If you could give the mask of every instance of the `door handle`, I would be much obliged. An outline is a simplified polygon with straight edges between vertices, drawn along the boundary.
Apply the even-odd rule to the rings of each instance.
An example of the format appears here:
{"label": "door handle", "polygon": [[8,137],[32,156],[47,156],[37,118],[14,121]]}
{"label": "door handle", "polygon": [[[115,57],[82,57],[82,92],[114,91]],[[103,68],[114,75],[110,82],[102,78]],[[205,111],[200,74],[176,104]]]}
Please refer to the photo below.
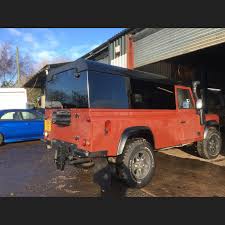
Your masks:
{"label": "door handle", "polygon": [[186,121],[181,121],[182,124],[186,123]]}

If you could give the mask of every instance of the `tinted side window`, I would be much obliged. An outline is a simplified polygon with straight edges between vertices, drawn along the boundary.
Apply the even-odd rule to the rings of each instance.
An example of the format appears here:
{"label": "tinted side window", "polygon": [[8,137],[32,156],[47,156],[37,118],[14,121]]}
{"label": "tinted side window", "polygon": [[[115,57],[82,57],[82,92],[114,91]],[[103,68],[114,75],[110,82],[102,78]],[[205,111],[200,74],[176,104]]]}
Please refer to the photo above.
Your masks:
{"label": "tinted side window", "polygon": [[99,72],[89,72],[89,87],[90,107],[93,108],[108,108],[127,109],[129,106],[128,101],[127,86],[126,82],[128,81],[128,78],[120,76],[101,73]]}
{"label": "tinted side window", "polygon": [[22,116],[24,120],[35,120],[36,119],[36,115],[34,113],[23,111],[25,112],[21,112]]}
{"label": "tinted side window", "polygon": [[14,112],[8,112],[6,113],[1,116],[1,120],[13,120],[13,115],[16,113]]}
{"label": "tinted side window", "polygon": [[177,91],[178,97],[178,108],[181,109],[193,109],[194,107],[190,92],[188,89],[179,89],[178,87]]}
{"label": "tinted side window", "polygon": [[8,112],[6,113],[1,116],[1,120],[21,120],[21,117],[19,112]]}
{"label": "tinted side window", "polygon": [[81,72],[79,77],[74,76],[76,74],[74,69],[71,70],[65,71],[61,73],[57,74],[53,76],[52,80],[48,81],[46,87],[46,108],[88,108],[88,104],[87,83],[87,72]]}
{"label": "tinted side window", "polygon": [[145,80],[131,79],[131,85],[132,97],[131,95],[132,108],[141,109],[176,109],[174,86],[171,85],[159,84],[149,81]]}

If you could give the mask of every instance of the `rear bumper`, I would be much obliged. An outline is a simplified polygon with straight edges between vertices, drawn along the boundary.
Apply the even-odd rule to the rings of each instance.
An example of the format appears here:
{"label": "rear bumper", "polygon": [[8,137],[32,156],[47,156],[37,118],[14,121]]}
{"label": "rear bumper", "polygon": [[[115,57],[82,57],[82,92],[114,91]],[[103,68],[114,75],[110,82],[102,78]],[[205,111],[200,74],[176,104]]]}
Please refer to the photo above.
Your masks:
{"label": "rear bumper", "polygon": [[78,149],[76,144],[74,144],[57,140],[53,140],[51,141],[42,139],[43,142],[47,144],[45,145],[51,145],[53,149],[58,150],[60,149],[61,150],[65,152],[68,156],[82,158],[93,158],[106,157],[107,155],[107,151],[105,150],[101,150],[93,152],[90,152],[82,149]]}

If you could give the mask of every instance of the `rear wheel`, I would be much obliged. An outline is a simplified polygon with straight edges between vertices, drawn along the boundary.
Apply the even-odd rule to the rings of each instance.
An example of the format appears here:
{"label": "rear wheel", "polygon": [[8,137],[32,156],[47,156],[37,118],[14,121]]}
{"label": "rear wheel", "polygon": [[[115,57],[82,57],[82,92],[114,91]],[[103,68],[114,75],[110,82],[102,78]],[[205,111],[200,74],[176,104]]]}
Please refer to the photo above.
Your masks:
{"label": "rear wheel", "polygon": [[126,182],[128,186],[138,188],[144,187],[146,185],[150,182],[154,174],[155,170],[155,160],[152,145],[144,139],[132,139],[128,141],[126,145],[123,153],[118,160],[119,162],[117,169],[118,169],[118,174],[121,179]]}
{"label": "rear wheel", "polygon": [[197,149],[198,153],[202,158],[207,159],[213,159],[217,157],[220,153],[222,145],[222,140],[220,132],[216,129],[216,128],[213,127],[209,128],[206,138],[201,142],[198,142],[197,145]]}
{"label": "rear wheel", "polygon": [[4,138],[2,134],[0,134],[0,144],[1,146],[4,142]]}

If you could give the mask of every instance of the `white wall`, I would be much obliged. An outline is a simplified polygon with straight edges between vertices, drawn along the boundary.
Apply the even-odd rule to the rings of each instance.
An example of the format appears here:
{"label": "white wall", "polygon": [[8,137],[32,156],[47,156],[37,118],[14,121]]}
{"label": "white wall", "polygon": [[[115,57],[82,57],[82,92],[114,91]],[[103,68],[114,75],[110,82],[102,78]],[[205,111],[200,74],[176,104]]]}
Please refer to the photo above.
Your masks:
{"label": "white wall", "polygon": [[26,89],[22,88],[0,88],[0,109],[24,109],[26,108],[27,100],[27,94]]}
{"label": "white wall", "polygon": [[111,65],[117,66],[125,68],[127,68],[127,54],[126,53],[122,55],[115,58],[116,59],[111,60]]}

